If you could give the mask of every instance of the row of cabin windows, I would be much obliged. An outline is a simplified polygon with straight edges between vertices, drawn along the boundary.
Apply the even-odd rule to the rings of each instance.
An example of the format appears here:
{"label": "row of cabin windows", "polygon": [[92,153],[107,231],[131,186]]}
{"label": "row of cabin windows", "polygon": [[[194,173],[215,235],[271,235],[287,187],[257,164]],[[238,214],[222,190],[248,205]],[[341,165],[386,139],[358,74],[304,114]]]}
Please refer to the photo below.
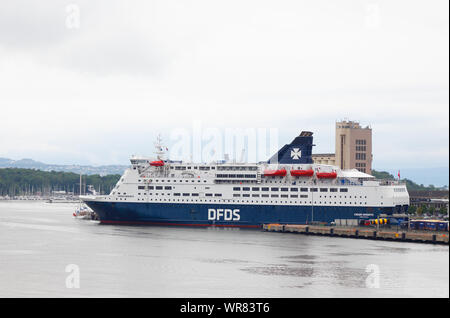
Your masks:
{"label": "row of cabin windows", "polygon": [[[187,182],[192,181],[190,182],[194,182],[196,181],[192,179],[186,180],[187,179],[183,180],[177,180],[180,182]],[[177,182],[176,178],[175,180],[161,180],[161,182]],[[159,182],[159,180],[154,180],[155,182]],[[204,183],[208,182],[205,180],[203,180]],[[201,182],[201,180],[197,180],[197,182]],[[139,182],[141,182],[140,178],[138,181]],[[153,179],[148,180],[151,182],[152,180]]]}
{"label": "row of cabin windows", "polygon": [[170,169],[175,170],[198,170],[196,169],[203,171],[215,170],[215,167],[199,166],[192,166],[194,167],[188,166],[171,166]]}
{"label": "row of cabin windows", "polygon": [[[308,198],[308,195],[299,195],[301,196],[291,194],[290,197],[293,198]],[[222,194],[218,194],[206,193],[205,196],[207,197],[211,197],[213,196],[218,197],[222,197]],[[199,196],[199,193],[183,193],[182,196]],[[156,196],[160,194],[162,195],[166,195],[170,196],[172,194],[170,193],[155,193]],[[236,193],[232,195],[234,196],[232,197],[241,197],[241,194],[236,194]],[[261,194],[261,197],[269,197],[270,196],[268,194]],[[242,194],[242,197],[250,197],[250,195],[250,194]],[[260,197],[260,195],[258,194],[252,194],[251,196],[254,197]],[[173,193],[174,196],[181,196],[181,194],[179,193]],[[278,195],[274,194],[270,195],[271,198],[272,197],[278,197]],[[287,195],[281,195],[282,198],[286,198],[289,196]],[[153,195],[153,193],[148,193],[148,195]],[[329,198],[333,198],[333,197],[334,196],[329,196]],[[323,198],[327,198],[327,196],[323,196]],[[353,196],[349,196],[350,200]],[[142,193],[138,193],[139,196]],[[335,194],[334,198],[337,198]],[[322,195],[318,197],[322,198]],[[340,199],[343,196],[339,196]],[[347,196],[344,196],[346,200]],[[353,197],[357,199],[357,196]],[[361,199],[362,197],[363,196],[358,197]],[[365,199],[368,196],[364,196]],[[120,195],[120,191],[118,194]],[[127,193],[122,193],[125,194]]]}
{"label": "row of cabin windows", "polygon": [[[173,193],[174,196],[197,196],[198,198],[199,194],[197,193],[181,193],[183,194],[179,193]],[[213,194],[211,193],[206,193],[205,196],[210,197],[214,196],[217,197],[222,197],[222,194],[218,193]]]}
{"label": "row of cabin windows", "polygon": [[177,166],[173,167],[170,167],[170,169],[175,170],[200,170],[205,171],[214,170],[217,168],[215,167],[196,167]]}
{"label": "row of cabin windows", "polygon": [[138,189],[141,190],[146,190],[144,189],[153,190],[164,190],[162,189],[167,190],[172,190],[172,187],[170,186],[155,186],[157,187],[153,186],[138,186]]}
{"label": "row of cabin windows", "polygon": [[[189,196],[198,197],[199,195],[199,193],[173,193],[173,196]],[[222,197],[222,194],[218,193],[214,194],[210,193],[206,193],[205,196],[210,197],[214,196],[217,197]],[[160,195],[168,195],[168,196],[172,194],[170,193],[160,193]],[[153,195],[153,193],[148,193],[149,195]],[[155,193],[155,195],[159,195],[158,193]],[[138,193],[138,195],[141,195],[141,193]],[[118,194],[120,194],[119,192]],[[145,192],[144,194],[146,194]]]}
{"label": "row of cabin windows", "polygon": [[218,165],[217,170],[224,171],[246,171],[244,170],[254,171],[258,170],[258,167],[256,166],[219,166]]}
{"label": "row of cabin windows", "polygon": [[[261,197],[266,198],[271,197],[276,198],[280,197],[283,198],[287,198],[290,196],[288,195],[282,195],[280,196],[276,194],[273,194],[269,196],[268,194],[261,194]],[[258,197],[259,199],[260,195],[258,194],[252,194],[251,197]],[[233,194],[233,197],[241,197],[241,194]],[[242,197],[250,197],[250,194],[242,194]],[[291,198],[298,198],[299,196],[297,195],[290,195]],[[305,195],[300,195],[300,199],[301,198],[306,198],[309,196]]]}
{"label": "row of cabin windows", "polygon": [[[328,188],[285,188],[271,187],[270,191],[282,191],[286,192],[290,190],[292,192],[298,192],[299,190],[300,189],[300,192],[308,192],[308,189],[309,189],[310,192],[328,192]],[[263,191],[269,191],[269,189],[269,187],[251,187],[253,188],[247,187],[233,187],[234,192],[235,191],[249,191]],[[140,190],[146,190],[144,189],[153,190],[172,190],[172,186],[138,186],[139,191]],[[348,192],[348,188],[341,188],[340,187],[339,192]],[[330,192],[338,192],[338,188],[329,188]]]}
{"label": "row of cabin windows", "polygon": [[[328,192],[328,190],[331,192],[338,192],[338,188],[329,188],[331,189],[325,188],[285,188],[271,187],[270,191],[285,191],[285,192],[290,190],[292,192],[298,192],[299,190],[300,189],[300,192],[319,192],[317,191],[324,192]],[[253,188],[247,187],[233,187],[234,192],[235,191],[251,191],[263,191],[269,191],[269,189],[269,187],[251,187]],[[341,188],[340,187],[339,192],[348,192],[348,188]]]}
{"label": "row of cabin windows", "polygon": [[216,178],[256,178],[256,174],[216,174]]}
{"label": "row of cabin windows", "polygon": [[[221,166],[217,167],[217,170],[224,171],[256,171],[259,169],[255,166],[248,167],[242,166]],[[203,171],[215,170],[216,168],[216,167],[202,166],[171,166],[170,169],[175,170],[198,170],[196,169]]]}
{"label": "row of cabin windows", "polygon": [[[163,201],[168,202],[220,202],[231,202],[236,203],[234,202],[240,203],[238,202],[247,203],[281,203],[308,204],[312,204],[312,201],[276,201],[260,200],[256,201],[250,200],[204,200],[200,199],[200,200],[195,199],[188,200],[190,199],[183,200],[185,199],[155,199],[154,201],[159,201],[159,202]],[[347,202],[329,202],[323,201],[325,202],[319,201],[320,202],[314,201],[314,204],[328,204],[342,204],[346,205],[347,203]],[[128,199],[124,198],[116,198],[116,200],[122,200],[126,201]],[[367,202],[359,202],[359,205],[367,205]],[[358,206],[358,202],[354,202],[353,204]],[[352,202],[348,202],[351,206]],[[153,199],[148,200],[153,201]],[[140,201],[140,199],[137,200]],[[144,199],[141,200],[144,201]]]}

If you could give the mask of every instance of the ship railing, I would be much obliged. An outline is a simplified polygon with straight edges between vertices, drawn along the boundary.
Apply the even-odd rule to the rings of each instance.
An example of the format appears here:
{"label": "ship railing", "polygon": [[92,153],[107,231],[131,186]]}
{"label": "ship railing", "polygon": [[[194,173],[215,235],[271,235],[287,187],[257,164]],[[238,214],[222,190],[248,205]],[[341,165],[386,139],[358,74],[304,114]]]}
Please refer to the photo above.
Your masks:
{"label": "ship railing", "polygon": [[397,186],[406,185],[406,181],[396,180],[376,179],[358,179],[358,181],[346,178],[340,178],[338,182],[339,185],[354,186],[364,186],[363,182],[366,181],[373,181],[378,182],[380,186]]}
{"label": "ship railing", "polygon": [[405,181],[397,180],[393,180],[379,179],[374,180],[377,181],[383,186],[392,186],[396,185],[398,186],[402,185],[406,185],[406,183]]}

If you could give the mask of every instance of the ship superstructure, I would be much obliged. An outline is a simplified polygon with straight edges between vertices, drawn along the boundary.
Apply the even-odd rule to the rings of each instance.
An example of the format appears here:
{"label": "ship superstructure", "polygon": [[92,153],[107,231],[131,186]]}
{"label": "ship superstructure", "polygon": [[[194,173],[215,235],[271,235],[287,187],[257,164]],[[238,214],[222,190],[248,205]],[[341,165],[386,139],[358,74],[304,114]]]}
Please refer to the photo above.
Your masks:
{"label": "ship superstructure", "polygon": [[242,163],[221,161],[202,164],[168,160],[165,156],[165,149],[159,140],[155,145],[157,149],[156,158],[150,158],[133,156],[130,160],[131,164],[109,195],[82,197],[83,201],[98,214],[102,223],[149,224],[203,226],[258,227],[265,223],[301,224],[320,222],[330,223],[337,219],[375,219],[381,214],[388,215],[407,211],[409,203],[409,196],[405,184],[397,181],[378,181],[373,176],[354,170],[342,170],[335,166],[318,164],[314,164],[311,158],[313,136],[311,132],[303,132],[290,143],[284,146],[266,162],[254,163]]}

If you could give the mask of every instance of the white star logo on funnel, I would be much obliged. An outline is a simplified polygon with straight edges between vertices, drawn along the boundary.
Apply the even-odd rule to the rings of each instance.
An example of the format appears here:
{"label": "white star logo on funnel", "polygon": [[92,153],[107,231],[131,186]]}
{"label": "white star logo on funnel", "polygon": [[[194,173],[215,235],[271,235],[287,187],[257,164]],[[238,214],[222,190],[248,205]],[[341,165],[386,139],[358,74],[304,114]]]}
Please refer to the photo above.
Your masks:
{"label": "white star logo on funnel", "polygon": [[296,160],[300,159],[301,155],[301,152],[299,148],[293,148],[293,150],[291,150],[291,158],[295,160]]}

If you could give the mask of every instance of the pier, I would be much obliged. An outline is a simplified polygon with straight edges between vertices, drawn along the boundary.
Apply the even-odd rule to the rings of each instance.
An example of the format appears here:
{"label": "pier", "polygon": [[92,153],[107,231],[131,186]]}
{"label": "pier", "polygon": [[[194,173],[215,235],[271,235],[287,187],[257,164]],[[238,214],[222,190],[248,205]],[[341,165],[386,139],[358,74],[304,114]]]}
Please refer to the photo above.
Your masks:
{"label": "pier", "polygon": [[440,244],[449,244],[449,237],[448,233],[438,232],[432,232],[428,233],[411,231],[396,231],[389,229],[380,229],[351,227],[337,227],[325,226],[303,225],[273,224],[263,224],[263,230],[269,232],[292,233],[307,235],[317,235],[337,237],[378,240],[382,240],[406,242]]}

